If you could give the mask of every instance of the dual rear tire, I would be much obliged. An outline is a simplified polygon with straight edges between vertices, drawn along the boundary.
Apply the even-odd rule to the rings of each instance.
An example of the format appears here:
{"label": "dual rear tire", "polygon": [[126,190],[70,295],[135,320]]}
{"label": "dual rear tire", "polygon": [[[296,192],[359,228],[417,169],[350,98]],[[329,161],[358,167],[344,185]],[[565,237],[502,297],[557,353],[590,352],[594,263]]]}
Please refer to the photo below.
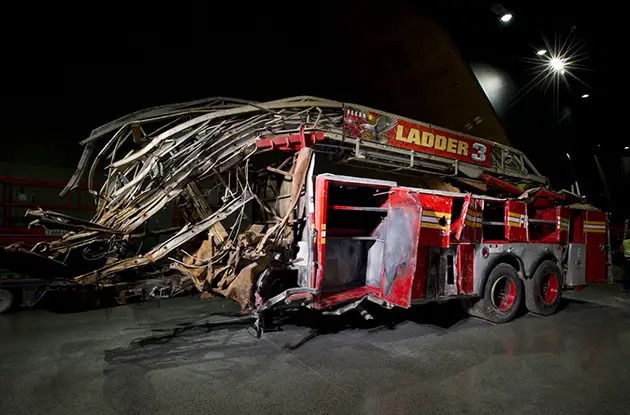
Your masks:
{"label": "dual rear tire", "polygon": [[464,310],[470,315],[496,323],[504,323],[513,319],[518,313],[523,300],[528,311],[541,315],[549,315],[554,313],[559,306],[562,289],[562,274],[560,268],[552,261],[543,261],[531,277],[522,282],[517,272],[511,265],[504,263],[496,265],[487,278],[484,289],[483,297],[476,299],[469,299],[463,300]]}
{"label": "dual rear tire", "polygon": [[535,314],[546,316],[550,315],[556,312],[559,306],[562,292],[563,279],[561,270],[555,262],[548,260],[541,263],[531,277],[525,281],[525,303],[528,310]]}

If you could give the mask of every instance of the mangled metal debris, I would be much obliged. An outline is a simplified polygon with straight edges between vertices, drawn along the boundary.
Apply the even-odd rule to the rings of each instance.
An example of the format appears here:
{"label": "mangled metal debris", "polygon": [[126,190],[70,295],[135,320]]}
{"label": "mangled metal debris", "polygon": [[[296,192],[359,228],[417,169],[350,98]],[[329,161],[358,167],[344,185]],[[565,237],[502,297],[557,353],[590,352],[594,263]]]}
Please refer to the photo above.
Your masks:
{"label": "mangled metal debris", "polygon": [[[34,219],[31,225],[69,230],[65,237],[49,244],[39,244],[33,251],[61,261],[74,251],[87,249],[106,260],[101,266],[73,278],[81,284],[92,284],[119,278],[120,274],[143,268],[132,277],[139,279],[149,266],[163,259],[171,263],[170,271],[190,279],[198,291],[210,291],[236,299],[245,308],[253,306],[253,284],[272,259],[275,249],[286,249],[287,228],[292,226],[292,215],[302,190],[311,150],[306,148],[276,165],[284,170],[251,162],[252,156],[268,152],[255,144],[262,138],[285,136],[299,132],[304,140],[309,140],[313,129],[341,135],[343,117],[339,104],[329,101],[297,98],[260,104],[219,98],[151,109],[128,116],[93,131],[92,135],[81,143],[85,146],[78,168],[62,195],[70,190],[86,177],[89,190],[96,198],[97,212],[90,222],[53,212],[34,210],[26,214]],[[174,234],[140,255],[132,255],[147,233],[143,228],[149,219],[169,204],[175,205],[185,222]],[[281,204],[270,200],[267,193],[281,189],[291,191]],[[199,247],[190,254],[181,248],[193,239]],[[219,206],[209,206],[208,197],[216,197],[220,202]],[[226,220],[232,223],[228,230],[222,224]],[[276,186],[280,182],[293,184],[289,186]],[[102,180],[104,171],[105,179],[101,186],[94,185]]]}
{"label": "mangled metal debris", "polygon": [[[144,280],[150,275],[181,281],[173,291],[165,285],[148,289],[152,296],[161,297],[185,287],[229,297],[239,302],[243,309],[263,311],[270,308],[297,304],[310,306],[336,314],[359,307],[363,298],[391,307],[398,299],[377,295],[376,282],[384,271],[392,280],[396,270],[383,270],[377,256],[394,255],[382,242],[393,235],[388,227],[388,212],[399,202],[390,198],[399,182],[434,189],[434,195],[455,195],[459,186],[477,189],[498,188],[498,193],[517,184],[546,185],[546,181],[521,152],[506,146],[436,128],[358,106],[311,97],[298,97],[262,103],[219,98],[153,108],[127,116],[94,130],[81,144],[85,147],[77,169],[62,196],[85,179],[98,207],[90,222],[47,211],[29,211],[33,225],[69,230],[61,240],[36,245],[31,251],[80,271],[71,277],[79,284],[101,284]],[[336,233],[328,235],[331,247],[339,247],[335,255],[326,252],[326,223],[322,219],[326,209],[356,213],[338,218]],[[169,208],[175,222],[166,229],[155,228],[152,219]],[[348,260],[348,264],[331,266],[323,283],[323,259],[326,254],[329,262]],[[322,173],[346,174],[351,170],[353,176],[391,178],[398,181],[340,176],[328,180]],[[314,207],[326,198],[330,190],[339,205]],[[343,256],[368,258],[368,264],[356,264]],[[339,245],[334,239],[345,234],[353,240]],[[126,290],[130,297],[142,291]],[[359,273],[364,282],[355,287]]]}

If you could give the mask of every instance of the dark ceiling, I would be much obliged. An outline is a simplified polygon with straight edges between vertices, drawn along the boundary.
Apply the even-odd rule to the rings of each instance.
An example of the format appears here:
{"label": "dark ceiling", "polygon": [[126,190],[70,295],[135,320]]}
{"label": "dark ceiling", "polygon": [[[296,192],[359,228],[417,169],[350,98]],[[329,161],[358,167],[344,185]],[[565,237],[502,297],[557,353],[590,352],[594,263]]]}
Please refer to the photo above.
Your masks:
{"label": "dark ceiling", "polygon": [[[302,4],[288,7],[221,3],[214,2],[203,6],[134,10],[109,7],[61,10],[56,4],[48,9],[20,10],[4,13],[2,32],[5,68],[3,87],[3,113],[9,122],[5,126],[3,159],[27,152],[29,158],[44,159],[55,147],[65,148],[57,162],[73,166],[78,158],[78,141],[88,135],[91,129],[126,113],[149,106],[210,96],[223,95],[259,100],[306,94],[361,103],[386,110],[396,109],[405,100],[373,92],[379,89],[361,88],[361,82],[379,84],[377,74],[389,70],[378,62],[381,50],[361,50],[359,62],[349,65],[345,55],[358,47],[357,42],[379,29],[379,23],[361,20],[366,13],[382,15],[383,23],[401,13],[430,16],[449,32],[465,60],[498,70],[507,80],[504,102],[513,105],[496,107],[512,144],[524,151],[556,187],[568,187],[575,180],[571,169],[592,201],[605,208],[614,209],[605,197],[592,154],[599,154],[615,195],[618,212],[626,204],[628,183],[621,178],[620,160],[624,145],[630,145],[625,125],[625,83],[621,74],[621,24],[617,24],[614,9],[589,3],[539,0],[501,3],[515,15],[508,24],[501,24],[491,8],[496,2],[451,0],[429,2],[361,2]],[[588,68],[575,72],[588,86],[571,79],[570,89],[561,85],[557,100],[550,89],[535,88],[514,103],[514,97],[534,76],[526,59],[535,57],[535,50],[543,44],[542,38],[565,38],[571,35],[589,58],[582,63]],[[40,148],[44,151],[28,153],[27,148]],[[579,98],[585,91],[591,95],[587,100]],[[364,80],[366,71],[374,79]]]}
{"label": "dark ceiling", "polygon": [[[498,111],[514,145],[522,149],[551,180],[556,187],[568,187],[576,176],[582,189],[592,202],[605,209],[627,216],[630,190],[628,179],[622,177],[621,158],[630,156],[630,151],[624,149],[630,142],[626,129],[624,100],[627,88],[620,63],[623,58],[623,25],[619,22],[613,7],[603,3],[564,1],[505,1],[501,4],[515,16],[508,24],[502,24],[490,9],[497,2],[445,0],[429,11],[448,28],[464,57],[468,62],[480,62],[496,69],[509,80],[507,99],[513,105],[506,111]],[[535,58],[536,49],[545,48],[545,37],[550,43],[570,41],[582,60],[572,72],[579,80],[567,75],[568,85],[561,83],[555,94],[552,87],[546,89],[541,86],[524,93],[528,84],[535,76],[531,69],[535,66],[527,60]],[[594,156],[598,157],[606,176],[612,199],[607,198]],[[587,99],[580,98],[585,93],[590,94]]]}

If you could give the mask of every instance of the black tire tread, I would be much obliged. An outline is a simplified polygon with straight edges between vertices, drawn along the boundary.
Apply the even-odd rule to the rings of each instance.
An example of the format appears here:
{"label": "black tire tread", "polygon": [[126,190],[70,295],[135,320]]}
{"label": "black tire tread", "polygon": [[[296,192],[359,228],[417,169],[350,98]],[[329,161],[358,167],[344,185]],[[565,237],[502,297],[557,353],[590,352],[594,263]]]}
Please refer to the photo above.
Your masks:
{"label": "black tire tread", "polygon": [[[528,311],[538,315],[547,316],[555,313],[559,306],[564,284],[562,272],[561,270],[555,262],[550,260],[544,260],[537,268],[530,278],[525,280],[525,304]],[[554,305],[550,306],[542,304],[541,299],[538,295],[538,286],[545,272],[551,272],[551,271],[555,272],[560,284],[559,288],[558,297]]]}
{"label": "black tire tread", "polygon": [[[462,301],[463,308],[469,315],[487,320],[494,323],[504,323],[513,319],[517,314],[521,304],[523,296],[523,285],[516,270],[510,265],[505,263],[500,263],[493,268],[485,282],[484,289],[484,296],[477,300],[471,300],[467,299]],[[489,298],[489,292],[493,283],[498,277],[504,275],[508,275],[515,281],[517,292],[514,306],[509,312],[505,313],[496,311]]]}

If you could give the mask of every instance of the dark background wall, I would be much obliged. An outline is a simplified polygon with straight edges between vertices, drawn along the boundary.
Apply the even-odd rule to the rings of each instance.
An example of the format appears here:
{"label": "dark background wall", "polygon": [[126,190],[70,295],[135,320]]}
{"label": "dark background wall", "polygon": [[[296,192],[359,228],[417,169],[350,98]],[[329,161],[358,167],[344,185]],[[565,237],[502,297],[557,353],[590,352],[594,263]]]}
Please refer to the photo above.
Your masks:
{"label": "dark background wall", "polygon": [[[3,27],[4,54],[11,57],[3,83],[2,112],[5,116],[0,162],[24,165],[24,174],[39,176],[48,174],[39,165],[71,170],[79,159],[79,142],[95,127],[134,110],[161,104],[221,95],[260,100],[307,94],[354,102],[499,141],[508,140],[524,151],[556,188],[568,187],[574,181],[573,168],[583,189],[599,207],[614,209],[602,192],[602,184],[593,161],[593,153],[598,152],[620,206],[625,206],[627,183],[621,176],[620,145],[628,139],[619,121],[624,118],[622,106],[610,104],[620,92],[619,53],[613,40],[620,39],[618,25],[610,24],[608,9],[564,1],[504,2],[516,14],[509,26],[502,26],[489,8],[494,2],[447,0],[439,2],[379,2],[375,1],[284,5],[216,4],[159,8],[158,4],[141,10],[104,6],[82,10],[42,6],[37,13],[7,10]],[[571,31],[584,42],[594,59],[585,75],[593,100],[580,102],[581,84],[573,83],[573,91],[564,91],[555,109],[549,94],[537,89],[509,109],[499,101],[493,110],[466,64],[486,65],[505,75],[507,98],[527,84],[530,75],[522,58],[531,55],[544,36],[565,35]],[[483,120],[480,124],[470,123],[477,115]],[[567,151],[572,153],[572,164],[566,158]]]}

